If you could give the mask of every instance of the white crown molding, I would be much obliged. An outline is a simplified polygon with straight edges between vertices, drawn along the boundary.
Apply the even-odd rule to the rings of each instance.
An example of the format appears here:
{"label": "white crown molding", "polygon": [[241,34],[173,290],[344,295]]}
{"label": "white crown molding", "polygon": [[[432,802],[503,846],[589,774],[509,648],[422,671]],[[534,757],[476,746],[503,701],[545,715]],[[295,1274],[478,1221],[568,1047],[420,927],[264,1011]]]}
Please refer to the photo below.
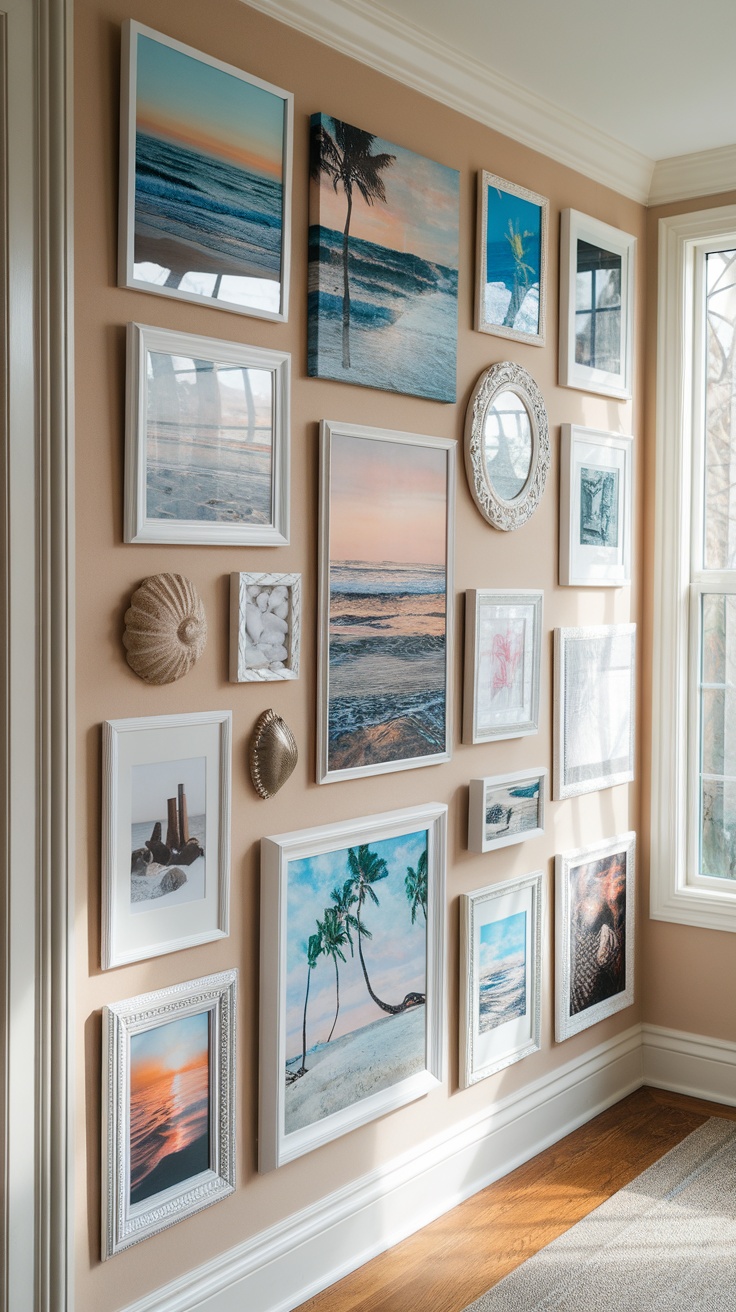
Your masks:
{"label": "white crown molding", "polygon": [[369,0],[243,0],[252,7],[393,78],[613,190],[646,205],[655,161],[489,68],[479,60],[468,58],[433,38],[414,25],[376,8]]}
{"label": "white crown molding", "polygon": [[650,206],[688,199],[704,197],[736,190],[736,144],[719,148],[666,158],[657,162],[653,171],[649,201]]}
{"label": "white crown molding", "polygon": [[683,1032],[663,1027],[645,1024],[642,1029],[644,1083],[653,1087],[721,1103],[727,1105],[736,1106],[736,1043]]}

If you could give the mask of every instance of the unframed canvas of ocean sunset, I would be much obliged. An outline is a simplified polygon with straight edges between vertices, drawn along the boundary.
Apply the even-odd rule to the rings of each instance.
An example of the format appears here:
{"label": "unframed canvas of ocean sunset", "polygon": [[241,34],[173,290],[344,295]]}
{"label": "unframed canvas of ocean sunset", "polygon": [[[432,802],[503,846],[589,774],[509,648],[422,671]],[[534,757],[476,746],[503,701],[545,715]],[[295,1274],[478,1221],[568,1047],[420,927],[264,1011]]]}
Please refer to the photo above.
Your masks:
{"label": "unframed canvas of ocean sunset", "polygon": [[286,318],[285,252],[288,248],[288,203],[291,95],[134,22],[126,25],[129,54],[123,52],[123,87],[129,103],[123,105],[123,155],[121,283],[189,298],[213,301],[243,312],[271,318]]}
{"label": "unframed canvas of ocean sunset", "polygon": [[413,440],[365,429],[334,431],[326,424],[323,429],[323,460],[329,467],[329,556],[322,566],[328,577],[328,612],[324,622],[321,660],[327,663],[327,698],[321,709],[321,780],[447,760],[448,578],[453,444],[442,439]]}
{"label": "unframed canvas of ocean sunset", "polygon": [[322,113],[311,119],[311,192],[309,237],[308,370],[311,375],[449,402],[456,401],[457,311],[459,248],[459,172]]}

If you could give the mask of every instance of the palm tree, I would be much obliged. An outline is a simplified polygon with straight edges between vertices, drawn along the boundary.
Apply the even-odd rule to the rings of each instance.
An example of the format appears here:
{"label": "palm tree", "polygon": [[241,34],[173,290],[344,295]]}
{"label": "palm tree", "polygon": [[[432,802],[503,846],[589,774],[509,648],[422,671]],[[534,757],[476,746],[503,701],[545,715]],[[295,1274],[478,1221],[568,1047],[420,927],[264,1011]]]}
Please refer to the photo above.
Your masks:
{"label": "palm tree", "polygon": [[407,867],[407,872],[405,880],[405,887],[411,910],[411,922],[415,923],[416,915],[419,908],[424,912],[425,923],[427,919],[427,851],[425,847],[420,854],[415,871],[412,867]]}
{"label": "palm tree", "polygon": [[320,922],[324,955],[331,958],[334,962],[336,979],[336,1012],[327,1042],[331,1040],[337,1021],[340,1006],[339,987],[339,975],[338,958],[344,963],[346,958],[342,949],[348,941],[348,934],[344,925],[340,921],[336,907],[327,907],[324,912],[324,921]]}
{"label": "palm tree", "polygon": [[341,888],[335,887],[330,894],[331,900],[335,904],[334,911],[345,931],[347,940],[353,957],[354,949],[352,932],[358,932],[359,922],[351,910],[357,900],[351,880],[346,880]]}
{"label": "palm tree", "polygon": [[375,906],[379,906],[379,900],[372,885],[388,877],[389,872],[386,860],[372,851],[368,845],[362,845],[356,849],[348,848],[348,862],[351,878],[349,882],[357,905],[358,952],[368,992],[371,998],[382,1010],[392,1014],[398,1014],[404,1011],[410,1006],[425,1002],[425,994],[408,993],[401,1004],[395,1005],[385,1003],[375,993],[370,983],[362,948],[362,937],[372,937],[361,920],[361,911],[367,896],[371,899]]}
{"label": "palm tree", "polygon": [[302,1065],[296,1073],[299,1077],[307,1073],[306,1062],[307,1041],[306,1034],[307,1010],[311,976],[312,971],[324,949],[320,922],[317,922],[318,932],[310,936],[307,946],[307,956],[308,970],[303,1017],[303,1030],[302,1034],[303,1042]]}
{"label": "palm tree", "polygon": [[505,326],[513,327],[518,313],[529,286],[529,277],[534,271],[531,265],[525,262],[524,258],[526,251],[524,244],[526,239],[536,234],[528,231],[521,232],[519,228],[514,227],[512,220],[509,220],[509,231],[506,235],[506,239],[509,243],[514,264],[514,284],[510,302],[504,322]]}
{"label": "palm tree", "polygon": [[313,178],[318,179],[320,173],[324,173],[331,179],[335,193],[341,184],[347,201],[347,210],[343,236],[342,256],[343,264],[342,352],[343,368],[350,368],[350,344],[349,236],[353,202],[353,192],[356,187],[368,206],[372,206],[376,200],[386,202],[386,191],[380,173],[394,162],[396,157],[387,153],[371,154],[375,136],[335,119],[333,137],[321,121],[314,135],[311,171]]}

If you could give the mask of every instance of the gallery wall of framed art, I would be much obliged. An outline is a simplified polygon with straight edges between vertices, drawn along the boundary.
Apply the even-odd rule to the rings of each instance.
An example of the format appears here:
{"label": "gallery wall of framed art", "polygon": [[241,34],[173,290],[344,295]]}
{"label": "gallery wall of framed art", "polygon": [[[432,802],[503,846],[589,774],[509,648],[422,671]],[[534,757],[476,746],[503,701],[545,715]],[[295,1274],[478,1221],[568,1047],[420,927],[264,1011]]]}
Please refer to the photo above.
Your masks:
{"label": "gallery wall of framed art", "polygon": [[[118,1312],[311,1207],[449,1136],[501,1096],[512,1101],[581,1052],[614,1037],[639,1017],[637,1000],[559,1047],[554,1036],[555,950],[551,936],[555,857],[640,828],[637,792],[624,783],[557,801],[553,780],[554,629],[640,623],[642,257],[635,266],[633,397],[624,400],[558,383],[559,217],[565,208],[606,221],[644,246],[644,210],[472,120],[235,0],[209,7],[145,0],[134,16],[114,0],[77,0],[76,535],[77,756],[75,1018],[80,1047],[75,1228],[86,1237],[77,1254],[77,1312]],[[101,1134],[103,1010],[210,978],[237,969],[234,1189],[215,1188],[217,1206],[171,1213],[174,1222],[100,1261]],[[122,22],[151,31],[153,66],[170,51],[198,64],[189,83],[173,70],[155,97],[135,81],[136,134],[154,126],[170,165],[162,204],[181,192],[181,152],[207,155],[211,172],[243,171],[272,225],[239,273],[213,267],[232,233],[219,219],[215,255],[174,270],[150,256],[199,251],[197,233],[158,236],[150,160],[142,214],[129,185],[122,227],[116,212]],[[545,409],[544,473],[528,516],[501,532],[478,512],[463,466],[467,406],[482,374],[505,361],[532,379]],[[630,582],[559,585],[561,425],[630,438]],[[545,343],[526,340],[535,291],[511,336],[475,328],[477,181],[482,170],[547,215]],[[460,1073],[460,899],[489,891],[489,924],[525,914],[525,1003],[512,1018],[517,1036],[493,1023],[469,1079]],[[169,571],[191,580],[206,614],[207,644],[183,678],[156,686],[130,669],[122,639],[131,598],[144,580]],[[102,726],[171,719],[181,740],[125,767],[153,766],[138,809],[108,807],[108,833],[118,833],[118,864],[103,862],[103,798],[112,796]],[[486,662],[493,722],[463,731],[469,593],[528,609],[501,616],[530,630],[504,661]],[[386,200],[353,186],[348,248],[350,374],[343,362],[342,244],[349,200],[323,166],[310,182],[311,115],[318,114],[324,162],[354,129]],[[370,1093],[345,1064],[351,1037],[412,1026],[414,1066]],[[251,782],[251,742],[257,722],[271,708],[293,734],[297,760],[280,788],[264,799]],[[337,907],[361,845],[388,868],[360,904],[361,935]],[[218,920],[216,892],[225,887],[215,855],[219,789],[230,788],[228,919]],[[445,818],[444,946],[428,947],[428,922],[440,914],[440,869],[421,839]],[[180,829],[179,784],[187,798],[188,834],[203,850],[187,868],[167,840],[170,800]],[[232,726],[229,769],[195,733],[194,717]],[[341,1065],[343,1106],[327,1108],[310,1078],[324,1063]],[[185,932],[176,928],[202,867],[209,911]],[[272,1008],[283,997],[282,1054],[260,1037],[262,999]],[[132,233],[142,277],[118,278],[115,256],[120,232]],[[223,126],[223,109],[260,90],[263,113]],[[614,532],[589,479],[591,532],[608,541]],[[131,884],[149,892],[152,866],[165,891],[143,912],[132,910]],[[151,532],[130,514],[133,490],[151,489]],[[582,466],[626,476],[614,459],[585,452]],[[509,220],[531,230],[522,213],[501,217],[493,241],[503,243]],[[514,294],[507,258],[495,307]],[[259,1100],[274,1100],[262,1148]],[[497,734],[503,701],[515,720],[508,737]],[[222,299],[234,276],[251,302]],[[304,1104],[303,1123],[286,1122],[286,1104]],[[138,372],[125,366],[128,334],[134,339]],[[469,841],[471,782],[481,788]],[[400,810],[410,817],[389,834],[385,818]],[[191,272],[204,275],[197,291],[180,295]],[[490,929],[484,970],[503,935]],[[118,800],[134,788],[118,767]],[[433,207],[415,203],[434,178]],[[251,238],[237,217],[237,248]],[[153,860],[160,841],[174,865]],[[499,487],[506,455],[497,442]],[[212,102],[198,90],[212,76]]]}

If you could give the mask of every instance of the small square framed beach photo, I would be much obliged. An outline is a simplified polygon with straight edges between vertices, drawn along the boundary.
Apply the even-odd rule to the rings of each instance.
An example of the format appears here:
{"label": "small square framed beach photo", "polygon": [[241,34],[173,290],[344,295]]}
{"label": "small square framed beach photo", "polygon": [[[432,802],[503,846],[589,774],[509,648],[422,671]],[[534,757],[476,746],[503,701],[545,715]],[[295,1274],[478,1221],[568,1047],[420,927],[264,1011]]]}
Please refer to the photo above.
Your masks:
{"label": "small square framed beach photo", "polygon": [[636,237],[572,209],[561,214],[560,264],[559,385],[623,399],[631,398],[632,387]]}
{"label": "small square framed beach photo", "polygon": [[470,780],[469,792],[468,850],[481,853],[522,842],[527,839],[541,836],[544,832],[544,816],[547,773],[546,767],[503,775]]}
{"label": "small square framed beach photo", "polygon": [[544,346],[546,334],[547,249],[549,201],[544,197],[483,170],[478,179],[477,261],[475,330],[533,345]]}
{"label": "small square framed beach photo", "polygon": [[632,499],[633,438],[563,423],[561,444],[559,579],[562,586],[616,587],[629,584],[631,579]]}
{"label": "small square framed beach photo", "polygon": [[539,725],[539,710],[543,599],[542,591],[471,589],[466,592],[465,627],[465,668],[463,710],[463,743],[473,743],[517,737],[537,733]]}

